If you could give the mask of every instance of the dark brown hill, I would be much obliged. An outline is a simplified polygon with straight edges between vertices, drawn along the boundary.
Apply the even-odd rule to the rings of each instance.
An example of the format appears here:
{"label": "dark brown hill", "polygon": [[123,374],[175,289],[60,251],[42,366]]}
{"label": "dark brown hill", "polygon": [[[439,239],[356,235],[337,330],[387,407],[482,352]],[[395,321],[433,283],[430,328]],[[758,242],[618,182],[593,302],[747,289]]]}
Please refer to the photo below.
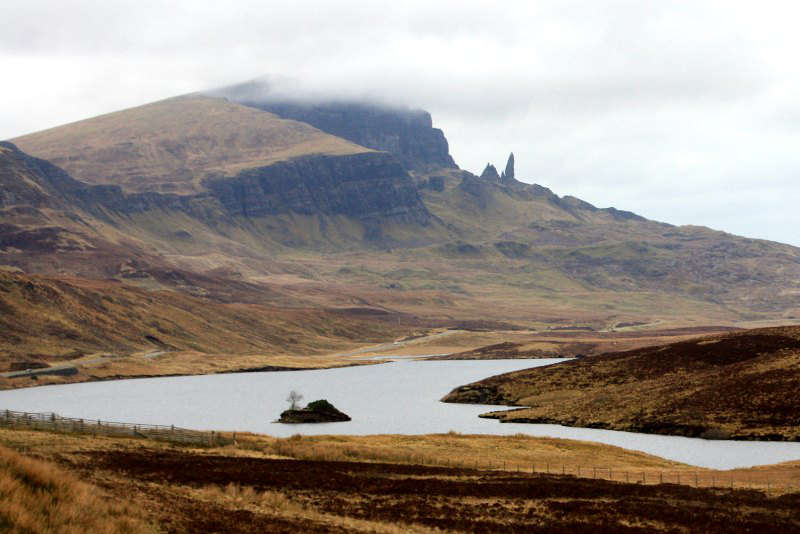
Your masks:
{"label": "dark brown hill", "polygon": [[670,344],[582,358],[551,366],[525,370],[498,376],[457,388],[443,399],[447,402],[483,403],[529,406],[523,409],[491,413],[491,417],[507,422],[551,423],[609,429],[715,438],[800,440],[800,397],[796,394],[800,380],[800,326],[751,330]]}

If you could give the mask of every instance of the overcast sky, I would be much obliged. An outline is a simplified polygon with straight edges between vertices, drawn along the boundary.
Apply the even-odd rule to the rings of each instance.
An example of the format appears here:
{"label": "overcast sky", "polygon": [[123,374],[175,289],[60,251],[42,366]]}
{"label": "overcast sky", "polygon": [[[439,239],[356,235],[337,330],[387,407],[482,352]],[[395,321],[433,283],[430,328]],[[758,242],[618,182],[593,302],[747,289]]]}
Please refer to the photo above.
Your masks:
{"label": "overcast sky", "polygon": [[488,161],[503,166],[509,151],[515,152],[518,178],[548,186],[558,194],[572,194],[602,207],[613,206],[674,224],[700,224],[742,235],[800,244],[800,59],[799,2],[672,1],[651,0],[388,2],[366,1],[272,2],[4,0],[0,4],[0,63],[3,75],[0,138],[6,138],[183,93],[235,83],[263,75],[280,76],[319,92],[400,102],[429,110],[450,141],[451,151],[460,167],[479,173]]}

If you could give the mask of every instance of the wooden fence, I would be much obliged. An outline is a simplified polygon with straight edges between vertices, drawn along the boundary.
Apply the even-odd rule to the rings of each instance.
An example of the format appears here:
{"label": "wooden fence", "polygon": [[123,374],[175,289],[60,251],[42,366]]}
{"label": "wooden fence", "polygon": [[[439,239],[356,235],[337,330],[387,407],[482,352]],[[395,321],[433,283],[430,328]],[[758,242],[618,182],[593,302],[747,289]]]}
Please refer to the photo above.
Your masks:
{"label": "wooden fence", "polygon": [[88,434],[123,437],[139,437],[171,442],[212,446],[224,444],[224,440],[217,431],[198,431],[169,426],[125,423],[63,417],[54,413],[34,413],[5,410],[0,410],[0,427],[13,428],[22,428],[70,433]]}

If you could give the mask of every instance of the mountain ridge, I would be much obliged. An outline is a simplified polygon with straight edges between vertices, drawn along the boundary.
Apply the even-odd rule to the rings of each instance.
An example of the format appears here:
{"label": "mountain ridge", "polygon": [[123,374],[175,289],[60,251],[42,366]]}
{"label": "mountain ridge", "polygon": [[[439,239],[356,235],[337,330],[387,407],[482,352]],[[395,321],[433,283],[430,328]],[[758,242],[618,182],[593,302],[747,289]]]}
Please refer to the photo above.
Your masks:
{"label": "mountain ridge", "polygon": [[[56,147],[72,146],[75,153],[58,156],[90,164],[106,183],[84,186],[61,184],[71,195],[60,215],[35,211],[35,198],[3,209],[0,224],[14,225],[14,232],[44,232],[35,258],[8,244],[0,250],[0,263],[45,274],[77,272],[108,277],[131,277],[131,264],[140,284],[171,278],[158,273],[180,272],[176,279],[202,280],[202,286],[182,282],[174,286],[201,294],[234,283],[274,284],[305,302],[335,303],[362,302],[403,312],[469,318],[488,309],[493,319],[523,321],[587,321],[597,327],[609,322],[663,316],[729,321],[800,317],[800,248],[743,238],[703,228],[667,225],[615,208],[598,208],[573,196],[559,196],[543,186],[518,181],[512,153],[502,174],[478,176],[449,164],[406,171],[401,148],[381,151],[342,140],[331,142],[353,153],[327,154],[304,148],[287,159],[264,161],[231,148],[225,174],[213,170],[219,162],[202,162],[176,177],[165,163],[166,176],[154,176],[126,190],[125,178],[114,178],[115,160],[105,161],[93,147],[83,152],[79,141],[91,127],[84,121],[73,139],[69,126],[56,129],[62,137]],[[194,95],[155,103],[177,126],[185,115],[202,122],[203,113],[211,113],[210,124],[219,124],[219,110],[235,106],[214,142],[219,147],[237,128],[239,114],[264,120],[280,139],[280,128],[297,129],[328,139],[332,134],[219,98]],[[59,227],[85,235],[74,247],[90,249],[92,235],[113,245],[91,245],[108,252],[90,269],[77,267],[87,253],[50,246]],[[132,144],[131,153],[147,148],[123,129],[104,141],[110,146]],[[168,144],[186,138],[175,132],[162,132]],[[136,108],[110,118],[139,117]],[[380,121],[365,125],[368,130],[380,129]],[[390,126],[376,137],[396,134]],[[672,298],[674,310],[665,309],[665,301]],[[271,154],[268,146],[256,152]]]}

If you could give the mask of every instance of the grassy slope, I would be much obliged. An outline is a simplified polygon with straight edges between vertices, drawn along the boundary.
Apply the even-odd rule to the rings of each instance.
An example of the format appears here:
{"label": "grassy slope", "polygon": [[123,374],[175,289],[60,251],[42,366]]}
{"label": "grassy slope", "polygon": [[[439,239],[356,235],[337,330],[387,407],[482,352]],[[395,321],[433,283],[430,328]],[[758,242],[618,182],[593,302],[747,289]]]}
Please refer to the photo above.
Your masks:
{"label": "grassy slope", "polygon": [[302,155],[315,154],[343,155],[369,151],[365,148],[322,132],[304,123],[279,118],[269,113],[232,103],[223,99],[197,95],[187,95],[145,105],[22,136],[11,141],[29,154],[46,159],[65,169],[78,180],[94,184],[119,184],[129,191],[158,191],[185,194],[203,190],[200,181],[209,174],[230,174],[242,169],[260,166]]}
{"label": "grassy slope", "polygon": [[74,474],[50,463],[21,455],[5,447],[0,447],[0,531],[15,534],[41,534],[50,533],[77,534],[89,532],[101,534],[158,532],[143,520],[144,514],[126,499],[112,499],[102,494],[99,489],[82,481]]}
{"label": "grassy slope", "polygon": [[454,390],[444,400],[451,402],[486,402],[530,406],[523,409],[493,413],[501,421],[542,422],[690,436],[800,440],[800,404],[796,392],[800,369],[800,327],[782,327],[753,330],[579,359],[554,366],[520,371],[486,379]]}
{"label": "grassy slope", "polygon": [[[676,227],[652,221],[620,217],[606,211],[574,208],[563,199],[557,201],[546,195],[511,194],[498,186],[486,186],[476,195],[463,190],[456,177],[450,176],[441,192],[425,190],[423,199],[433,214],[454,225],[463,242],[433,247],[430,254],[458,264],[467,273],[462,287],[469,292],[467,281],[482,274],[487,281],[513,289],[521,295],[552,296],[555,303],[578,308],[583,295],[594,304],[613,306],[610,314],[627,311],[614,301],[614,296],[624,296],[632,313],[651,313],[668,307],[658,303],[658,294],[677,297],[674,307],[690,312],[704,305],[718,313],[735,313],[741,318],[800,316],[798,277],[800,273],[800,249],[778,243],[741,238],[706,228],[689,226]],[[441,272],[443,278],[454,269],[447,269]]]}
{"label": "grassy slope", "polygon": [[[163,350],[194,354],[196,361],[194,372],[203,372],[205,360],[211,360],[224,369],[224,361],[229,358],[232,366],[238,365],[234,355],[312,355],[352,346],[357,343],[384,341],[405,330],[392,324],[307,308],[284,309],[256,304],[221,303],[172,291],[148,291],[116,282],[34,277],[0,272],[0,371],[13,362],[36,361],[54,363],[66,361],[100,351],[122,356],[145,350]],[[164,373],[145,367],[132,374]],[[247,362],[247,366],[258,366],[259,358]],[[263,357],[261,365],[270,365],[269,359]],[[192,372],[190,367],[179,372]]]}

